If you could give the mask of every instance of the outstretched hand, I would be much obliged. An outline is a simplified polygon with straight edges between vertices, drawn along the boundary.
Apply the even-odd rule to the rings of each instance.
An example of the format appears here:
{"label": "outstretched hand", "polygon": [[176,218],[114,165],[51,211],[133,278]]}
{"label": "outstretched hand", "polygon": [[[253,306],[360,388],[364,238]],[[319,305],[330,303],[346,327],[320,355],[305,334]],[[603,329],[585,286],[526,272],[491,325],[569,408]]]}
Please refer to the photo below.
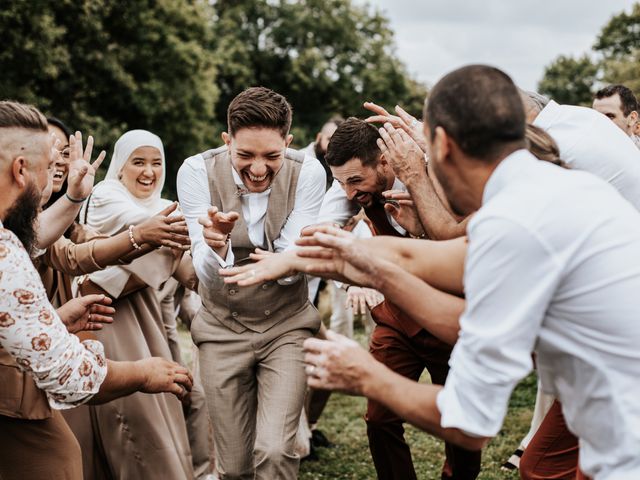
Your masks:
{"label": "outstretched hand", "polygon": [[147,243],[155,247],[166,246],[175,249],[185,251],[190,248],[190,239],[188,233],[188,229],[183,214],[172,215],[178,207],[178,203],[174,202],[168,206],[157,214],[134,227],[134,237],[140,239],[140,243]]}
{"label": "outstretched hand", "polygon": [[372,102],[364,102],[364,108],[376,114],[365,119],[367,123],[389,123],[395,128],[403,129],[414,141],[424,153],[428,153],[428,145],[424,136],[423,123],[408,113],[399,106],[394,107],[397,115],[392,115],[384,108]]}
{"label": "outstretched hand", "polygon": [[308,338],[303,345],[305,352],[304,360],[306,364],[307,382],[311,388],[329,390],[334,390],[357,395],[364,395],[366,383],[377,363],[375,359],[355,341],[329,330],[327,330],[327,340],[322,340],[315,338]]}
{"label": "outstretched hand", "polygon": [[239,218],[238,212],[227,212],[229,213],[220,212],[217,207],[213,206],[207,210],[207,216],[200,217],[198,221],[203,227],[203,234],[205,241],[212,249],[217,250],[226,247],[228,242],[228,236],[234,228],[235,223]]}
{"label": "outstretched hand", "polygon": [[103,328],[103,324],[109,324],[113,322],[112,314],[116,313],[114,308],[110,307],[112,300],[110,297],[100,294],[91,294],[75,298],[67,302],[57,309],[58,315],[67,328],[70,333],[77,333],[81,331],[88,331],[99,330]]}
{"label": "outstretched hand", "polygon": [[82,133],[78,131],[73,135],[69,137],[69,156],[70,160],[69,167],[69,173],[67,179],[68,184],[67,191],[68,196],[76,200],[86,199],[90,194],[94,184],[95,179],[95,175],[106,155],[106,151],[101,151],[96,160],[92,164],[91,162],[94,140],[92,136],[88,136],[86,147],[83,151]]}
{"label": "outstretched hand", "polygon": [[416,237],[420,237],[424,235],[424,230],[420,221],[418,213],[412,200],[408,192],[397,190],[390,190],[383,192],[383,196],[387,201],[384,206],[385,210],[394,218],[396,222],[410,234]]}

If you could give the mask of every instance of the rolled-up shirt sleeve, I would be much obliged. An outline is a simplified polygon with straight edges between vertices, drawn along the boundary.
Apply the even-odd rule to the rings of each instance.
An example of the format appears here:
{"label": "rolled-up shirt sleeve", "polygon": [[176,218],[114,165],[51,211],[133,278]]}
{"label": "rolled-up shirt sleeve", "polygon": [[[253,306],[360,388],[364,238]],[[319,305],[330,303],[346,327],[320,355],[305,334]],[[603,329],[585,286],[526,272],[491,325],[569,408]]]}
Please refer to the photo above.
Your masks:
{"label": "rolled-up shirt sleeve", "polygon": [[180,168],[177,177],[177,190],[180,206],[187,224],[191,241],[191,249],[194,269],[200,281],[206,284],[210,284],[218,278],[218,268],[232,265],[235,261],[232,248],[228,248],[227,256],[224,260],[212,250],[204,241],[203,228],[198,222],[199,217],[206,216],[211,203],[207,172],[204,159],[200,154],[187,158]]}
{"label": "rolled-up shirt sleeve", "polygon": [[85,402],[97,393],[107,374],[107,367],[102,344],[97,341],[89,340],[82,342],[76,336],[69,333],[47,298],[45,289],[27,253],[14,235],[6,230],[0,230],[0,344],[15,360],[20,368],[32,375],[38,387],[46,393],[51,407],[57,409],[72,408]]}
{"label": "rolled-up shirt sleeve", "polygon": [[441,415],[441,426],[445,428],[457,428],[472,436],[493,437],[499,432],[506,413],[509,399],[515,385],[533,369],[531,355],[547,307],[560,278],[561,262],[536,235],[512,220],[496,217],[473,219],[469,226],[469,248],[465,268],[465,290],[467,306],[460,320],[460,336],[451,355],[449,373],[444,387],[436,399]]}

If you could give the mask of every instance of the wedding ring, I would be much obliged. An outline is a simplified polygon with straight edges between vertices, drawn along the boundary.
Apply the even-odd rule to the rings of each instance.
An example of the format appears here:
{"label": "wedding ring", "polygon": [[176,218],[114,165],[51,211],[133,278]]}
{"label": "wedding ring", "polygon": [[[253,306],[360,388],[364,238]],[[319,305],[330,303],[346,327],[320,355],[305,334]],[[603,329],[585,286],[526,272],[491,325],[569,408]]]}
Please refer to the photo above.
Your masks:
{"label": "wedding ring", "polygon": [[418,123],[417,119],[414,118],[411,123],[410,125],[413,129],[417,124]]}
{"label": "wedding ring", "polygon": [[313,376],[314,375],[316,370],[316,366],[314,365],[310,366],[308,373],[309,376]]}

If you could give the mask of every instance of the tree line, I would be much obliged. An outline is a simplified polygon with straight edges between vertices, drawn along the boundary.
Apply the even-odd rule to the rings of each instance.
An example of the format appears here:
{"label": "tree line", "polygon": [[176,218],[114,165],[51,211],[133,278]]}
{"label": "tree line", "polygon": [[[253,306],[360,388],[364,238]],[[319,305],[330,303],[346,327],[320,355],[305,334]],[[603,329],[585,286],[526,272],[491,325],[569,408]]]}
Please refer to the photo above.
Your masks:
{"label": "tree line", "polygon": [[414,79],[395,55],[394,34],[386,17],[378,10],[349,0],[40,0],[7,2],[0,11],[0,97],[34,104],[47,114],[58,117],[73,127],[94,135],[100,148],[110,149],[118,136],[128,129],[145,128],[158,134],[164,140],[167,162],[166,195],[174,195],[176,172],[185,157],[219,144],[229,101],[245,87],[264,84],[289,98],[294,111],[294,145],[303,147],[327,119],[334,115],[363,115],[362,103],[369,99],[389,107],[401,103],[418,115],[426,94],[426,87]]}

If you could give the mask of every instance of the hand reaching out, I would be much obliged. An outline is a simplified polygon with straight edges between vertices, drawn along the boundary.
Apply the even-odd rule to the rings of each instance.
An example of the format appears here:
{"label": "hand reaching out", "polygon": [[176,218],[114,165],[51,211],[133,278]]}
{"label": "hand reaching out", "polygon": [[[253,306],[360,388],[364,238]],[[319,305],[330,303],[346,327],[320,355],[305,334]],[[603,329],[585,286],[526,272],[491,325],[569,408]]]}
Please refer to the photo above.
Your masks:
{"label": "hand reaching out", "polygon": [[155,247],[165,246],[186,252],[190,247],[190,240],[186,223],[183,215],[170,215],[177,210],[178,205],[175,201],[156,215],[141,223],[135,226],[133,232],[134,238],[141,240],[136,243],[147,243]]}
{"label": "hand reaching out", "polygon": [[88,136],[86,147],[83,151],[82,133],[78,131],[69,138],[69,148],[70,154],[69,173],[67,179],[68,184],[67,191],[68,196],[75,200],[79,200],[87,198],[90,194],[93,187],[96,173],[106,155],[106,151],[101,151],[96,160],[91,164],[91,158],[94,141],[92,136]]}
{"label": "hand reaching out", "polygon": [[403,129],[414,141],[424,153],[428,153],[428,145],[424,136],[423,123],[408,113],[399,106],[394,107],[397,115],[393,115],[387,112],[383,107],[371,102],[364,102],[364,108],[371,111],[376,114],[364,120],[369,123],[381,123],[379,124],[389,123],[395,128]]}
{"label": "hand reaching out", "polygon": [[398,224],[415,237],[420,237],[424,235],[424,230],[417,211],[409,193],[397,190],[390,190],[382,193],[389,202],[384,205],[385,210],[390,213]]}
{"label": "hand reaching out", "polygon": [[389,123],[385,123],[383,127],[379,129],[381,138],[376,141],[383,155],[385,156],[392,167],[397,177],[406,185],[414,184],[425,180],[427,176],[427,166],[425,154],[415,142],[404,130],[394,127]]}
{"label": "hand reaching out", "polygon": [[236,222],[239,218],[238,212],[219,212],[217,207],[213,206],[208,209],[207,216],[200,217],[198,221],[203,227],[203,234],[205,241],[212,249],[217,250],[223,249],[227,246],[228,240],[228,236],[231,232]]}
{"label": "hand reaching out", "polygon": [[372,309],[383,301],[385,297],[376,290],[364,287],[350,286],[347,291],[346,307],[352,309],[355,315],[364,315],[367,311],[367,309]]}
{"label": "hand reaching out", "polygon": [[67,328],[70,333],[76,333],[82,331],[102,330],[103,324],[108,324],[113,322],[111,315],[115,314],[115,309],[111,307],[112,299],[104,295],[91,294],[72,299],[57,309],[58,315]]}

